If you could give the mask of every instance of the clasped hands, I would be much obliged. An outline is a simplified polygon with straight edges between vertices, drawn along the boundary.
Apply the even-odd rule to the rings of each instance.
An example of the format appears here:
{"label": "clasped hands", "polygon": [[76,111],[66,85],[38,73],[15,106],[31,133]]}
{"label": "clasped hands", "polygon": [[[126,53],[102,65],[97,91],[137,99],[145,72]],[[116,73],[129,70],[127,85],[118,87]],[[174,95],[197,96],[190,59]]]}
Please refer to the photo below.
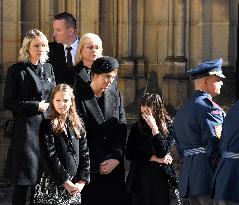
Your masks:
{"label": "clasped hands", "polygon": [[74,196],[75,195],[78,193],[80,193],[84,187],[85,183],[85,181],[80,181],[74,184],[72,181],[68,180],[64,183],[64,187],[68,192],[68,193]]}

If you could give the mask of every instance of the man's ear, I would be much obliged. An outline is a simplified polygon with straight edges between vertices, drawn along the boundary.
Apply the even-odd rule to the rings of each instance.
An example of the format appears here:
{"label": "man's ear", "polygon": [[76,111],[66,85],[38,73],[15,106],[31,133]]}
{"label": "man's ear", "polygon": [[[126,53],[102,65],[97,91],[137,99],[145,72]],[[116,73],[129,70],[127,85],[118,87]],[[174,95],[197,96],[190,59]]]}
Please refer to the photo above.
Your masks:
{"label": "man's ear", "polygon": [[72,35],[75,34],[75,29],[73,28],[69,28],[69,31]]}

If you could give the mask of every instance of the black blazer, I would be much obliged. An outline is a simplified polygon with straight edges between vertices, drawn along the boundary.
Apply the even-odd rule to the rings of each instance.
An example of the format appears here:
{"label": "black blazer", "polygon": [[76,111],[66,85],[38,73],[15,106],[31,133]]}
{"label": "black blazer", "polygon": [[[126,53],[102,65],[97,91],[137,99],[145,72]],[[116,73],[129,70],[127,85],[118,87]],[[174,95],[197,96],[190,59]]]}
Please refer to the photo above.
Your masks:
{"label": "black blazer", "polygon": [[72,182],[78,182],[79,180],[83,180],[87,183],[89,183],[90,177],[90,170],[89,153],[87,145],[86,137],[82,135],[80,139],[77,139],[74,131],[69,124],[67,130],[67,134],[63,133],[57,134],[53,132],[50,118],[42,121],[40,128],[40,144],[42,156],[43,168],[46,171],[54,178],[56,182],[60,185],[64,184],[64,182],[73,178]]}
{"label": "black blazer", "polygon": [[103,106],[104,106],[104,112],[102,112],[94,95],[89,82],[84,89],[75,88],[76,101],[78,112],[83,119],[86,127],[87,137],[88,144],[90,152],[91,170],[93,172],[98,172],[100,163],[105,160],[110,158],[119,160],[121,163],[115,168],[124,171],[123,161],[125,142],[127,133],[125,115],[122,97],[120,93],[112,90],[108,90],[104,92]]}
{"label": "black blazer", "polygon": [[63,44],[61,44],[54,42],[50,42],[49,45],[49,63],[52,64],[54,71],[54,72],[56,79],[56,84],[65,83],[71,86],[73,86],[74,80],[74,69],[69,68],[67,67],[65,53]]}
{"label": "black blazer", "polygon": [[19,63],[13,65],[8,69],[3,100],[4,108],[13,112],[15,119],[14,134],[9,147],[7,160],[6,173],[5,173],[12,183],[24,185],[31,185],[35,183],[37,178],[39,157],[39,127],[44,114],[38,111],[39,102],[43,100],[48,101],[52,90],[55,85],[55,80],[52,67],[50,64],[46,63],[42,65],[38,65],[42,71],[40,75],[35,72],[30,63],[19,62]]}

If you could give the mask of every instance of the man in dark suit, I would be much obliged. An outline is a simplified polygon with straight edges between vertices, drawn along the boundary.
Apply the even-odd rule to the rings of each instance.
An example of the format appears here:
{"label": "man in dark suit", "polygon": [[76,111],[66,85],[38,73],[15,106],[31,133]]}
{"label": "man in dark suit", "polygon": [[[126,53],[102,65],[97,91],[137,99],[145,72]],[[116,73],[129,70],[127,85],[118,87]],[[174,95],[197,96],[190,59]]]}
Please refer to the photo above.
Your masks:
{"label": "man in dark suit", "polygon": [[222,124],[224,117],[224,112],[212,99],[213,96],[219,95],[222,84],[221,78],[225,78],[221,71],[222,59],[221,59],[200,64],[195,68],[190,69],[187,73],[194,81],[195,85],[195,91],[186,104],[181,107],[177,113],[174,121],[175,137],[182,160],[181,173],[180,172],[179,190],[181,197],[189,198],[191,205],[210,205],[214,204],[214,200],[210,200],[210,195],[212,183],[213,175],[219,159],[219,139],[221,135]]}
{"label": "man in dark suit", "polygon": [[73,65],[75,65],[75,61],[76,53],[79,41],[78,37],[76,33],[76,20],[72,14],[66,12],[62,12],[64,13],[57,14],[54,19],[53,24],[53,34],[55,41],[56,42],[53,42],[49,43],[49,63],[51,63],[53,67],[57,84],[61,83],[65,83],[71,85],[73,85],[74,74],[73,69]]}

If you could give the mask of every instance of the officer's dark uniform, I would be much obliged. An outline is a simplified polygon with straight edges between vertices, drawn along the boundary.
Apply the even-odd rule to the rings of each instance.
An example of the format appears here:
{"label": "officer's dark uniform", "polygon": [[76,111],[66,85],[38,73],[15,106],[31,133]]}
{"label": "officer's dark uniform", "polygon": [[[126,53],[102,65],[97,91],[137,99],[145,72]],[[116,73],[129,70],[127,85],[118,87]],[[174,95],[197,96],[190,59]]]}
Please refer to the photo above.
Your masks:
{"label": "officer's dark uniform", "polygon": [[[196,196],[205,196],[210,195],[213,175],[219,156],[219,141],[224,114],[223,110],[213,101],[211,95],[204,91],[196,90],[195,91],[186,104],[180,108],[176,115],[174,122],[175,138],[182,161],[179,185],[179,190],[181,197],[190,198]],[[204,77],[208,75],[215,75],[223,78],[226,77],[222,74],[221,69],[222,59],[211,61],[211,62],[200,64],[195,68],[189,70],[187,74],[189,75],[194,79]]]}
{"label": "officer's dark uniform", "polygon": [[239,101],[237,101],[232,107],[227,114],[227,116],[224,121],[220,147],[221,155],[222,153],[222,158],[218,166],[216,171],[215,176],[213,183],[213,187],[212,196],[216,199],[231,201],[235,203],[225,202],[225,204],[239,204]]}

